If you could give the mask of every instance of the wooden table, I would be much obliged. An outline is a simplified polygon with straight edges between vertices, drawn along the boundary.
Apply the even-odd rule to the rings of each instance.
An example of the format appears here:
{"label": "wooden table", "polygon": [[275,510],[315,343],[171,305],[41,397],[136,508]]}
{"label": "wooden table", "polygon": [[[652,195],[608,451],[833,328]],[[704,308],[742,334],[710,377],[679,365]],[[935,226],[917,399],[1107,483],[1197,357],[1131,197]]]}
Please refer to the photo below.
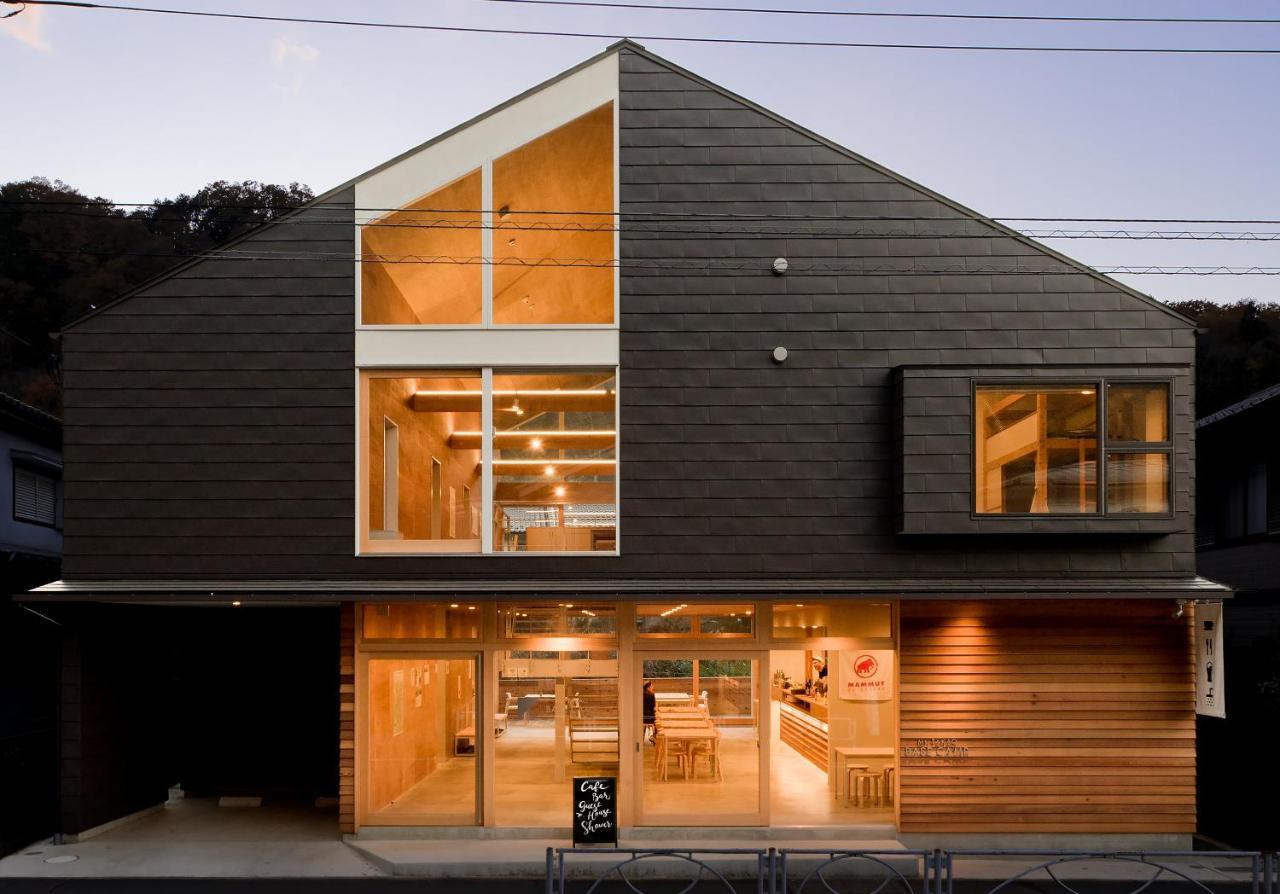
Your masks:
{"label": "wooden table", "polygon": [[[893,765],[895,754],[893,748],[861,747],[846,747],[834,747],[835,777],[835,799],[840,800],[842,796],[842,790],[844,786],[845,768],[851,758],[860,759],[884,759],[889,766]],[[891,793],[887,793],[886,801],[892,797]],[[847,798],[848,792],[843,794]]]}
{"label": "wooden table", "polygon": [[692,694],[688,693],[679,693],[659,692],[655,694],[655,704],[660,707],[672,705],[686,705],[691,706],[693,699]]}
{"label": "wooden table", "polygon": [[[694,743],[703,742],[710,742],[719,736],[719,732],[714,726],[704,725],[699,727],[662,729],[658,734],[659,744],[655,757],[658,762],[658,778],[665,781],[667,777],[667,767],[666,746],[670,741],[686,742],[691,754]],[[692,760],[685,764],[685,780],[689,778]]]}

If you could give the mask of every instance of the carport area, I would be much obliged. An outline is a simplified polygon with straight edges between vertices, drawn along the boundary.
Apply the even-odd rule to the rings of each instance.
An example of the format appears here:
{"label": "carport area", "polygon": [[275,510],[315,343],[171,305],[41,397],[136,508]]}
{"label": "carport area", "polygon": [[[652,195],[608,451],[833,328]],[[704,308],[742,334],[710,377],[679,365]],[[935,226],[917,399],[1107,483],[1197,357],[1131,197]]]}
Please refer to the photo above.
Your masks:
{"label": "carport area", "polygon": [[344,843],[338,829],[336,807],[316,807],[304,804],[265,804],[259,807],[220,807],[215,797],[174,800],[76,843],[56,844],[51,840],[31,845],[0,861],[0,878],[357,878],[383,875],[354,849]]}

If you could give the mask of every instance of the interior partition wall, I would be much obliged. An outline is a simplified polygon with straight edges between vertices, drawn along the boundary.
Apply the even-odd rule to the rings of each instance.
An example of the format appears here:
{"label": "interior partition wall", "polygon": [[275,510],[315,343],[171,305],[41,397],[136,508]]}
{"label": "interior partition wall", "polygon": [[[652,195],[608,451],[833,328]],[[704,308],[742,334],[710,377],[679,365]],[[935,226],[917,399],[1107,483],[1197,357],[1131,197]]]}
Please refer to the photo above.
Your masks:
{"label": "interior partition wall", "polygon": [[715,603],[680,601],[631,602],[534,600],[454,602],[363,603],[356,606],[354,823],[359,826],[475,826],[543,829],[566,835],[571,825],[571,779],[576,776],[610,776],[618,778],[621,826],[850,825],[897,822],[897,606],[853,600],[800,603],[746,599]]}

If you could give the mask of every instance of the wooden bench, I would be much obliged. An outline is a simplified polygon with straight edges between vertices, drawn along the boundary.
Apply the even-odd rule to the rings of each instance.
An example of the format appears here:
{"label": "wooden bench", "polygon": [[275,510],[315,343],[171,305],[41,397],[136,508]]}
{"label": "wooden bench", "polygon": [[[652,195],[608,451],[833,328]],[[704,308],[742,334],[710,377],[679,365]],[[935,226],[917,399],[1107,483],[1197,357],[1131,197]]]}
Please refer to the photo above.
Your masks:
{"label": "wooden bench", "polygon": [[570,761],[576,763],[618,763],[620,758],[619,743],[619,730],[617,718],[570,718],[568,726]]}

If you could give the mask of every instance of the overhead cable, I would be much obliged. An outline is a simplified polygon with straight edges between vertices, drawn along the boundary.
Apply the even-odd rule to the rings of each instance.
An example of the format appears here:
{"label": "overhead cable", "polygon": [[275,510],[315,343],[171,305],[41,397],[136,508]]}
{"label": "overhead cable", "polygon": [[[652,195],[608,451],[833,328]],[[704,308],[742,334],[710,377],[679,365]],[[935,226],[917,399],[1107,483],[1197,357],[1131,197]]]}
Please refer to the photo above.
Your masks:
{"label": "overhead cable", "polygon": [[100,3],[77,0],[0,0],[4,4],[116,11],[231,20],[455,33],[620,40],[624,39],[705,44],[834,48],[1037,53],[1162,54],[1189,55],[1280,55],[1280,48],[1260,47],[1142,47],[989,45],[739,38],[679,35],[627,35],[612,33],[534,29],[495,28],[301,17],[177,9],[161,7]]}
{"label": "overhead cable", "polygon": [[1233,25],[1256,24],[1280,24],[1280,19],[1274,18],[1157,17],[1067,16],[1000,14],[902,12],[883,11],[712,6],[633,2],[599,2],[595,0],[486,0],[490,2],[546,6],[693,12],[709,12],[776,15],[911,19],[943,20],[1078,23],[1171,24],[1220,24]]}

